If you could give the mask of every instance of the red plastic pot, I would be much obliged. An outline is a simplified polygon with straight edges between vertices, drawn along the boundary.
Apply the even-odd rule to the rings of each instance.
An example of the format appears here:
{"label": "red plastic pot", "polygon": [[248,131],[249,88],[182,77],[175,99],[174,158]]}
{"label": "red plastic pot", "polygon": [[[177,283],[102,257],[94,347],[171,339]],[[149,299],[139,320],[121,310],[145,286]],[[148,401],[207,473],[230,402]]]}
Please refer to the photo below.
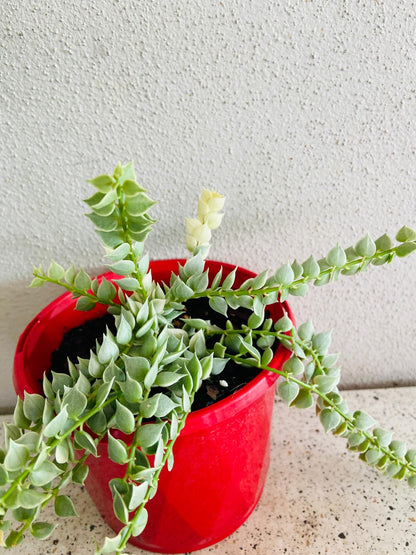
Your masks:
{"label": "red plastic pot", "polygon": [[[222,540],[236,530],[249,516],[260,499],[269,465],[270,428],[277,375],[264,370],[252,381],[234,394],[210,407],[193,412],[188,416],[186,424],[174,447],[174,467],[170,472],[165,468],[161,474],[156,495],[147,505],[149,516],[148,524],[141,535],[130,540],[133,545],[152,551],[166,553],[179,553],[201,549]],[[19,339],[15,357],[13,378],[16,391],[22,397],[24,391],[42,393],[41,379],[44,371],[49,368],[51,353],[59,346],[64,332],[90,319],[103,315],[107,307],[100,305],[90,312],[79,312],[74,309],[75,302],[70,293],[65,293],[46,307],[27,327]],[[98,447],[99,458],[88,457],[89,473],[86,483],[86,488],[104,519],[116,532],[122,527],[113,514],[112,498],[108,483],[111,478],[124,476],[124,468],[108,459],[106,441],[101,441]],[[151,270],[155,280],[168,282],[172,271],[177,272],[179,260],[151,261]],[[286,312],[293,318],[287,303],[277,303],[268,307],[273,319],[278,319]],[[280,345],[270,365],[278,370],[289,356],[289,352]],[[222,265],[224,278],[234,267],[225,263],[207,261],[211,279]],[[254,273],[239,267],[235,282],[237,287]]]}

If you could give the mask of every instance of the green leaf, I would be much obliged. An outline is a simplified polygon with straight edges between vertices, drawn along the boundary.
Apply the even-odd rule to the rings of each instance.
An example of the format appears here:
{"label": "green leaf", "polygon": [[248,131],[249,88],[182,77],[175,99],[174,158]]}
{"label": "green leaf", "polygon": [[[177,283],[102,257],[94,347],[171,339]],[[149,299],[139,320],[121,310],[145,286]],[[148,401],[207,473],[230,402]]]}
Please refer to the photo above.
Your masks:
{"label": "green leaf", "polygon": [[67,406],[68,418],[75,419],[81,415],[85,409],[87,405],[87,398],[76,386],[64,396],[63,401],[63,405]]}
{"label": "green leaf", "polygon": [[79,290],[85,291],[90,289],[91,285],[91,279],[89,275],[82,269],[77,273],[77,274],[74,281],[74,287]]}
{"label": "green leaf", "polygon": [[174,283],[171,289],[172,294],[176,300],[185,300],[191,297],[194,293],[194,292],[191,287],[190,287],[184,282],[179,278],[177,278]]}
{"label": "green leaf", "polygon": [[68,375],[64,373],[59,373],[52,371],[52,386],[54,391],[57,392],[63,393],[64,391],[65,386],[68,387],[72,387],[73,385],[73,379]]}
{"label": "green leaf", "polygon": [[148,483],[144,482],[139,485],[131,484],[132,491],[131,496],[128,507],[129,511],[135,510],[144,501],[148,488]]}
{"label": "green leaf", "polygon": [[64,428],[67,422],[68,417],[67,406],[65,405],[61,410],[45,427],[42,434],[46,437],[56,437]]}
{"label": "green leaf", "polygon": [[62,441],[56,446],[55,453],[56,462],[60,464],[63,464],[69,461],[69,448],[68,439]]}
{"label": "green leaf", "polygon": [[43,463],[30,473],[30,480],[35,486],[40,487],[45,485],[52,481],[58,476],[62,474],[62,470],[61,470],[51,462],[46,459]]}
{"label": "green leaf", "polygon": [[133,197],[142,192],[145,190],[136,183],[138,182],[128,179],[123,183],[123,190],[124,194],[128,197]]}
{"label": "green leaf", "polygon": [[386,471],[387,476],[391,477],[392,478],[396,476],[400,471],[401,470],[401,466],[399,464],[395,463],[392,463],[387,466]]}
{"label": "green leaf", "polygon": [[293,270],[290,265],[287,263],[283,265],[275,272],[274,279],[278,284],[285,285],[289,285],[293,282],[294,278],[294,274]]}
{"label": "green leaf", "polygon": [[57,516],[61,517],[65,517],[78,516],[75,509],[71,499],[65,495],[58,495],[55,499],[54,506],[55,512]]}
{"label": "green leaf", "polygon": [[31,452],[36,452],[39,450],[41,443],[41,434],[34,431],[25,431],[20,437],[16,439],[16,443],[27,446]]}
{"label": "green leaf", "polygon": [[7,485],[8,483],[9,478],[7,470],[5,469],[3,465],[0,465],[0,487]]}
{"label": "green leaf", "polygon": [[19,502],[20,506],[24,508],[29,509],[37,507],[43,503],[47,499],[49,494],[33,489],[27,489],[19,492]]}
{"label": "green leaf", "polygon": [[309,408],[314,405],[314,399],[312,395],[309,390],[305,389],[300,389],[300,390],[297,396],[293,402],[292,401],[292,406],[294,406],[300,409],[305,409]]}
{"label": "green leaf", "polygon": [[47,523],[45,522],[37,522],[33,523],[30,529],[33,536],[38,539],[45,539],[51,535],[54,530],[56,526],[57,525]]}
{"label": "green leaf", "polygon": [[212,281],[211,286],[212,289],[216,289],[220,283],[222,278],[222,276],[223,268],[221,267],[220,269],[214,277]]}
{"label": "green leaf", "polygon": [[375,254],[376,250],[376,245],[369,235],[368,232],[355,246],[355,250],[359,256],[366,257],[371,257]]}
{"label": "green leaf", "polygon": [[264,367],[268,366],[273,358],[274,354],[272,349],[269,347],[267,348],[266,348],[262,354],[261,359],[261,366]]}
{"label": "green leaf", "polygon": [[86,312],[93,309],[96,305],[96,301],[90,298],[86,297],[81,297],[77,300],[76,305],[76,310]]}
{"label": "green leaf", "polygon": [[[325,285],[331,281],[331,274],[329,273],[324,275],[323,275],[315,280],[314,283],[315,286],[321,286]],[[343,271],[344,273],[344,270]]]}
{"label": "green leaf", "polygon": [[244,354],[244,350],[246,350],[259,364],[261,360],[261,356],[259,351],[252,345],[246,341],[242,340],[244,341],[241,341],[240,349],[240,353]]}
{"label": "green leaf", "polygon": [[326,257],[326,260],[330,267],[331,266],[338,267],[342,267],[347,262],[347,258],[345,253],[341,246],[340,247],[339,242],[334,248],[330,250]]}
{"label": "green leaf", "polygon": [[320,354],[325,354],[327,351],[330,345],[331,341],[331,331],[327,332],[321,332],[313,336],[312,341],[312,345],[315,350]]}
{"label": "green leaf", "polygon": [[88,466],[84,465],[76,466],[72,473],[72,480],[73,482],[78,484],[83,485],[88,474],[89,470]]}
{"label": "green leaf", "polygon": [[389,445],[389,447],[398,458],[400,458],[404,457],[407,451],[407,447],[405,442],[397,440],[393,440]]}
{"label": "green leaf", "polygon": [[408,485],[412,488],[416,488],[416,475],[412,475],[407,478],[408,481]]}
{"label": "green leaf", "polygon": [[116,215],[115,210],[111,214],[107,215],[101,215],[94,213],[87,214],[87,216],[94,224],[97,230],[108,232],[116,230],[119,226],[119,222]]}
{"label": "green leaf", "polygon": [[32,280],[32,281],[29,286],[30,287],[34,288],[42,286],[45,283],[43,279],[36,277]]}
{"label": "green leaf", "polygon": [[105,257],[114,262],[117,262],[124,259],[130,252],[130,247],[129,243],[123,243],[110,252],[105,255]]}
{"label": "green leaf", "polygon": [[282,370],[285,372],[288,372],[289,374],[298,375],[302,374],[304,370],[304,366],[300,359],[293,355],[283,364]]}
{"label": "green leaf", "polygon": [[101,548],[99,552],[103,554],[112,553],[118,550],[118,548],[122,541],[122,537],[120,532],[117,536],[111,538],[107,537],[105,537],[104,545]]}
{"label": "green leaf", "polygon": [[119,384],[124,396],[125,400],[129,403],[137,403],[142,400],[143,394],[142,388],[140,383],[133,379],[127,374],[126,381]]}
{"label": "green leaf", "polygon": [[296,383],[289,381],[284,381],[279,384],[278,391],[279,395],[285,403],[289,406],[296,398],[299,392],[299,387]]}
{"label": "green leaf", "polygon": [[108,303],[113,300],[116,295],[117,291],[115,287],[111,282],[104,278],[103,278],[98,288],[97,292],[97,296],[99,300],[103,302]]}
{"label": "green leaf", "polygon": [[128,198],[126,201],[126,210],[129,215],[134,216],[138,216],[146,213],[150,208],[156,204],[156,202],[152,200],[144,193],[141,193],[133,197]]}
{"label": "green leaf", "polygon": [[409,449],[406,454],[405,457],[407,461],[416,466],[416,449]]}
{"label": "green leaf", "polygon": [[274,328],[277,331],[282,332],[286,332],[292,329],[293,327],[293,323],[290,318],[286,315],[281,318],[275,323]]}
{"label": "green leaf", "polygon": [[98,360],[100,364],[107,364],[111,361],[117,359],[119,353],[119,349],[116,342],[115,342],[114,338],[110,337],[109,332],[103,337],[103,342],[100,347],[98,353]]}
{"label": "green leaf", "polygon": [[289,288],[289,293],[293,296],[299,296],[304,297],[306,294],[308,290],[308,285],[306,284],[300,283],[300,284],[293,286]]}
{"label": "green leaf", "polygon": [[334,367],[338,360],[338,354],[332,353],[328,354],[323,357],[321,362],[323,367],[324,366],[326,369],[330,369]]}
{"label": "green leaf", "polygon": [[128,408],[123,405],[117,400],[116,401],[115,424],[116,428],[127,434],[132,433],[135,428],[135,419],[133,414]]}
{"label": "green leaf", "polygon": [[249,318],[247,322],[248,327],[251,329],[257,329],[263,322],[264,318],[264,314],[260,315],[258,315],[254,313],[252,313]]}
{"label": "green leaf", "polygon": [[114,264],[109,265],[109,268],[115,273],[121,275],[127,276],[135,272],[135,265],[133,261],[129,260],[121,260],[117,262],[112,263]]}
{"label": "green leaf", "polygon": [[140,260],[138,264],[138,272],[141,276],[145,276],[147,273],[149,269],[149,255],[146,253]]}
{"label": "green leaf", "polygon": [[214,311],[224,315],[225,316],[227,316],[228,305],[224,298],[216,296],[214,297],[210,297],[209,300],[209,305]]}
{"label": "green leaf", "polygon": [[20,397],[17,397],[17,400],[14,411],[14,421],[16,425],[20,428],[25,429],[29,428],[31,421],[31,420],[25,417],[23,410],[23,402]]}
{"label": "green leaf", "polygon": [[141,447],[146,449],[156,444],[160,437],[165,424],[164,421],[160,423],[152,423],[146,424],[140,427],[137,434],[138,438],[138,443]]}
{"label": "green leaf", "polygon": [[24,396],[23,406],[23,410],[24,416],[28,419],[33,422],[39,421],[42,417],[44,406],[45,399],[41,395],[34,393],[35,394],[30,394],[25,391]]}
{"label": "green leaf", "polygon": [[205,291],[208,287],[209,282],[209,278],[208,271],[205,271],[204,273],[190,277],[187,281],[187,285],[196,292],[205,292]]}
{"label": "green leaf", "polygon": [[155,416],[159,418],[163,418],[170,414],[178,405],[173,401],[166,395],[161,393],[159,397],[159,401],[157,409],[155,413]]}
{"label": "green leaf", "polygon": [[114,179],[111,176],[107,175],[100,175],[95,178],[90,180],[87,180],[88,183],[90,183],[95,186],[97,190],[104,194],[110,191],[115,183]]}
{"label": "green leaf", "polygon": [[235,268],[226,276],[221,285],[221,288],[225,290],[230,289],[231,289],[234,283],[236,275],[237,268]]}
{"label": "green leaf", "polygon": [[361,430],[366,430],[371,427],[375,425],[375,420],[369,415],[366,412],[362,411],[356,411],[353,415],[354,419],[354,423],[357,428]]}
{"label": "green leaf", "polygon": [[64,268],[52,260],[51,262],[47,273],[48,277],[56,281],[60,280],[64,277],[65,273],[65,272]]}
{"label": "green leaf", "polygon": [[348,439],[348,443],[349,447],[353,448],[357,447],[363,443],[365,441],[365,437],[360,433],[353,433],[349,435]]}
{"label": "green leaf", "polygon": [[73,285],[77,272],[73,264],[72,266],[71,264],[70,268],[67,269],[64,276],[65,280],[68,284]]}
{"label": "green leaf", "polygon": [[255,315],[263,317],[261,318],[263,319],[264,318],[265,306],[264,308],[263,299],[263,295],[256,295],[253,299],[253,310]]}
{"label": "green leaf", "polygon": [[110,433],[110,431],[107,432],[108,442],[108,455],[110,459],[114,462],[118,464],[125,464],[128,460],[129,454],[126,445],[122,440],[114,438]]}
{"label": "green leaf", "polygon": [[326,432],[328,432],[338,427],[341,421],[341,416],[336,412],[330,409],[325,409],[320,412],[319,417],[322,424]]}
{"label": "green leaf", "polygon": [[389,431],[379,428],[375,428],[373,431],[373,435],[377,438],[378,442],[381,447],[387,447],[390,443],[392,439],[392,433]]}
{"label": "green leaf", "polygon": [[416,239],[416,231],[406,226],[403,226],[398,232],[396,236],[396,240],[400,242],[415,241]]}
{"label": "green leaf", "polygon": [[123,233],[119,230],[109,231],[101,231],[96,229],[95,231],[97,235],[101,240],[105,246],[109,247],[112,249],[116,248],[124,242],[124,237]]}
{"label": "green leaf", "polygon": [[27,461],[29,460],[30,454],[29,449],[25,445],[21,445],[10,439],[9,442],[9,447],[4,460],[4,468],[8,471],[14,471],[23,470]]}
{"label": "green leaf", "polygon": [[382,458],[383,454],[379,449],[373,448],[371,448],[367,450],[365,454],[365,458],[366,462],[370,465],[374,465]]}
{"label": "green leaf", "polygon": [[[257,290],[262,288],[266,283],[268,276],[269,271],[268,270],[264,270],[253,279],[252,285],[252,289]],[[293,268],[292,271],[293,273]]]}
{"label": "green leaf", "polygon": [[150,418],[154,416],[157,410],[160,396],[160,394],[156,394],[148,398],[141,403],[140,408],[140,414],[145,418]]}
{"label": "green leaf", "polygon": [[91,436],[86,432],[82,430],[76,430],[74,434],[74,444],[77,449],[83,449],[87,452],[89,452],[95,456],[97,456],[97,451],[95,443]]}
{"label": "green leaf", "polygon": [[115,189],[111,189],[107,192],[106,192],[96,204],[90,205],[94,212],[98,211],[101,209],[114,204],[117,199],[117,192]]}
{"label": "green leaf", "polygon": [[106,382],[110,381],[114,378],[117,382],[123,382],[125,378],[125,375],[122,369],[117,366],[113,360],[110,362],[105,369],[103,374],[103,378],[104,382]]}
{"label": "green leaf", "polygon": [[116,516],[122,523],[127,524],[129,517],[128,510],[126,505],[123,499],[116,489],[113,493],[113,506],[114,512]]}
{"label": "green leaf", "polygon": [[116,338],[119,345],[127,345],[130,341],[132,337],[132,328],[129,323],[126,319],[122,313],[118,325]]}
{"label": "green leaf", "polygon": [[314,362],[310,361],[312,362],[307,363],[305,367],[305,380],[309,382],[313,376],[315,371],[315,366]]}
{"label": "green leaf", "polygon": [[[19,522],[24,522],[29,520],[34,517],[36,513],[36,509],[25,509],[21,507],[17,507],[12,510],[12,514],[13,518]],[[1,524],[0,526],[0,530],[4,530],[3,526]],[[1,541],[0,544],[1,546]]]}
{"label": "green leaf", "polygon": [[88,373],[93,377],[97,378],[101,378],[103,374],[104,369],[104,365],[100,364],[96,355],[91,350],[90,353],[90,357],[88,363]]}
{"label": "green leaf", "polygon": [[316,278],[319,274],[320,273],[320,269],[319,265],[316,261],[313,256],[311,256],[302,264],[303,268],[303,275],[306,277],[312,278],[312,279]]}
{"label": "green leaf", "polygon": [[404,243],[398,246],[395,250],[397,256],[401,258],[404,257],[408,256],[410,254],[415,250],[416,250],[416,243],[412,243],[410,242],[408,243]]}
{"label": "green leaf", "polygon": [[116,280],[115,281],[115,282],[122,290],[127,291],[135,291],[140,289],[140,285],[138,280],[134,278],[128,277],[127,278],[123,278]]}
{"label": "green leaf", "polygon": [[133,536],[137,536],[142,533],[145,528],[147,524],[148,518],[148,513],[147,511],[144,507],[140,512],[140,513],[136,521],[135,521],[132,533]]}
{"label": "green leaf", "polygon": [[384,251],[392,249],[393,243],[391,239],[388,235],[384,234],[378,238],[375,242],[377,250],[378,251]]}
{"label": "green leaf", "polygon": [[158,373],[157,377],[154,383],[154,385],[164,387],[168,387],[178,382],[183,376],[180,374],[171,371],[167,371],[163,372],[163,371]]}
{"label": "green leaf", "polygon": [[309,341],[312,338],[314,330],[311,320],[300,325],[297,331],[299,336],[301,340],[305,341]]}
{"label": "green leaf", "polygon": [[301,264],[296,260],[295,259],[291,265],[291,267],[294,273],[294,279],[296,280],[301,277],[303,272],[303,268]]}
{"label": "green leaf", "polygon": [[322,375],[314,376],[313,383],[317,386],[319,390],[322,394],[326,394],[330,392],[335,388],[339,381],[339,376]]}

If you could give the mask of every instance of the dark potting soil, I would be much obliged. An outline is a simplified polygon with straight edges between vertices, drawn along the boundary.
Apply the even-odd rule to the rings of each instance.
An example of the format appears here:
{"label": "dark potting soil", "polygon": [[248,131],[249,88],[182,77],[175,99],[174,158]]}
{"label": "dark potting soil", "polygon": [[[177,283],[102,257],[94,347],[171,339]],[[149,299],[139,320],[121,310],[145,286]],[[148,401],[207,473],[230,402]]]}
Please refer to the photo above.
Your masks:
{"label": "dark potting soil", "polygon": [[[116,330],[113,315],[107,314],[102,317],[86,321],[85,323],[66,332],[58,349],[52,353],[50,371],[68,373],[67,358],[76,364],[78,358],[89,358],[91,350],[96,353],[96,343],[101,341],[107,327],[115,334]],[[259,372],[258,368],[240,366],[230,360],[222,372],[205,380],[195,396],[192,406],[193,411],[207,407],[239,390],[257,376]],[[212,324],[224,328],[227,319],[222,315],[210,309],[207,298],[187,300],[185,315],[210,320]],[[246,323],[251,312],[245,308],[232,309],[228,308],[228,318],[236,329]],[[215,342],[215,338],[207,341],[207,346],[212,347]],[[180,325],[179,319],[176,325]]]}

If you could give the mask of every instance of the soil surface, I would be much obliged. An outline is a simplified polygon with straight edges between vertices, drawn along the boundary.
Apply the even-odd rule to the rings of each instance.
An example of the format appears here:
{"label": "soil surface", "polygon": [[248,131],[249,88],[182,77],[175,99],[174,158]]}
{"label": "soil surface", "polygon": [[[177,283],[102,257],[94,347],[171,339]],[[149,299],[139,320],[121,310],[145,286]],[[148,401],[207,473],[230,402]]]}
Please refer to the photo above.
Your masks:
{"label": "soil surface", "polygon": [[[57,372],[68,372],[67,361],[68,357],[75,364],[78,358],[89,358],[91,350],[96,353],[96,343],[101,341],[107,327],[115,334],[116,330],[113,316],[108,314],[100,318],[89,320],[82,325],[72,329],[65,333],[60,347],[52,354],[50,370]],[[229,361],[222,372],[205,380],[195,396],[192,406],[193,411],[207,407],[227,397],[240,389],[258,375],[259,369],[241,366]],[[186,301],[186,312],[190,317],[210,320],[212,324],[225,328],[226,317],[214,311],[209,307],[208,300],[203,298]],[[235,310],[228,308],[228,318],[235,328],[240,328],[242,324],[246,323],[251,312],[247,309],[241,308]],[[208,347],[214,346],[207,342]]]}

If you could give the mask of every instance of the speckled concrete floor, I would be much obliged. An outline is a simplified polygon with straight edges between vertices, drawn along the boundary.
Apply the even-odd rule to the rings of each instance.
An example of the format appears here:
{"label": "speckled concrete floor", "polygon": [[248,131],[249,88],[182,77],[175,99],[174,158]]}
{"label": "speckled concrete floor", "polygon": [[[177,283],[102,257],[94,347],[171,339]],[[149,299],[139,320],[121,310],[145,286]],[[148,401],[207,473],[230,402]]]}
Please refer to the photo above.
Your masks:
{"label": "speckled concrete floor", "polygon": [[[235,555],[270,555],[283,554],[300,555],[343,554],[416,555],[416,491],[409,488],[407,484],[389,479],[359,461],[355,454],[344,449],[345,441],[324,433],[312,410],[302,411],[288,408],[278,401],[274,414],[271,462],[266,488],[259,504],[246,523],[230,537],[216,545],[198,552],[202,554]],[[81,555],[94,553],[95,539],[100,543],[111,531],[102,521],[96,509],[91,503],[87,493],[72,485],[68,490],[81,517],[74,519],[60,520],[59,525],[51,537],[41,543],[28,538],[10,553],[22,555],[32,554]],[[416,387],[351,391],[343,392],[352,409],[362,408],[374,416],[381,427],[394,429],[396,437],[408,441],[409,446],[416,446]],[[129,547],[125,553],[133,555],[142,555],[147,552]]]}

